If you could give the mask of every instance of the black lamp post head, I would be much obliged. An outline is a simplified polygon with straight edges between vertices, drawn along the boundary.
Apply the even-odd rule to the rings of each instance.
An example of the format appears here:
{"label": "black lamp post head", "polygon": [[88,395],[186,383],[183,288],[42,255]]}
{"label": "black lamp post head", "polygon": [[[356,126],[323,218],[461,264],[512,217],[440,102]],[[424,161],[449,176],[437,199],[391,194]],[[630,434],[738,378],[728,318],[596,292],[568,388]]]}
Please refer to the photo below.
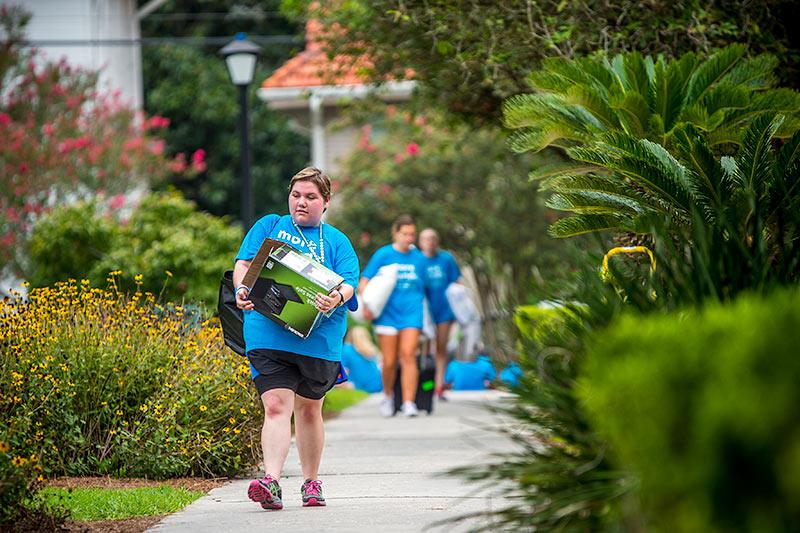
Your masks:
{"label": "black lamp post head", "polygon": [[220,54],[225,58],[231,78],[234,84],[239,85],[249,85],[252,81],[255,69],[256,60],[261,50],[259,46],[246,38],[246,34],[239,32],[234,39],[220,50]]}

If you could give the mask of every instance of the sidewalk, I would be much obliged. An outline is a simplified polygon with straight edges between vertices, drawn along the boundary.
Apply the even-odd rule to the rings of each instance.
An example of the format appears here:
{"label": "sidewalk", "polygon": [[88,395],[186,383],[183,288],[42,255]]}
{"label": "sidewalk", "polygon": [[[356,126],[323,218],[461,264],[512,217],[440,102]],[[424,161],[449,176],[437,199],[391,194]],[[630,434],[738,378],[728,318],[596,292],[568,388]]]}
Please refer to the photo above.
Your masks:
{"label": "sidewalk", "polygon": [[513,450],[515,445],[493,429],[503,426],[503,420],[482,408],[488,403],[501,402],[505,394],[495,391],[450,392],[450,402],[438,402],[431,417],[424,414],[414,419],[393,418],[383,419],[378,414],[379,395],[374,395],[326,424],[326,445],[320,473],[328,507],[302,508],[299,490],[302,482],[296,448],[292,445],[282,481],[285,508],[280,511],[265,511],[246,497],[249,480],[238,480],[212,491],[180,512],[168,517],[148,531],[157,532],[219,532],[231,533],[269,530],[282,532],[365,531],[465,531],[481,523],[477,520],[431,527],[435,522],[466,514],[506,506],[485,491],[477,492],[462,479],[435,475],[453,467],[485,462],[490,453]]}

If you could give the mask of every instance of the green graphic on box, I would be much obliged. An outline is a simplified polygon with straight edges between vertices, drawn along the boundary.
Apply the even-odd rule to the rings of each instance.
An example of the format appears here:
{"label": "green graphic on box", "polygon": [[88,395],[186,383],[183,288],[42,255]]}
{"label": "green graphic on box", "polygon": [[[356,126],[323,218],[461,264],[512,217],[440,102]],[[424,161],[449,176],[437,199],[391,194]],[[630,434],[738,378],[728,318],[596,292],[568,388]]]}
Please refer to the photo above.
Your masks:
{"label": "green graphic on box", "polygon": [[328,294],[342,284],[344,278],[283,242],[266,239],[251,265],[243,281],[250,289],[249,298],[257,311],[301,337],[307,338],[322,316],[329,316],[336,310],[333,309],[326,314],[319,312],[314,305],[316,293]]}

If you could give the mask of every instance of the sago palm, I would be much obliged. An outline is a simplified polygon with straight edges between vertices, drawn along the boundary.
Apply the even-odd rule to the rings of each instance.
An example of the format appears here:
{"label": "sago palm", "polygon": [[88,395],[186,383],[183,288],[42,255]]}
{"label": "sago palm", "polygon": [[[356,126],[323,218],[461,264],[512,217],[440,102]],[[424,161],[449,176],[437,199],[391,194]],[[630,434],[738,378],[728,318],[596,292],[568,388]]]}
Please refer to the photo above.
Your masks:
{"label": "sago palm", "polygon": [[590,174],[577,174],[568,170],[552,174],[544,180],[544,186],[553,192],[547,203],[552,207],[572,214],[553,223],[550,229],[553,236],[564,237],[599,231],[615,231],[649,235],[663,258],[673,258],[678,268],[682,260],[704,278],[695,280],[705,287],[701,293],[723,296],[773,280],[784,283],[795,279],[798,273],[800,217],[800,131],[775,150],[776,134],[785,122],[785,116],[767,113],[756,118],[743,133],[739,150],[735,156],[715,157],[706,137],[694,127],[685,126],[674,134],[672,153],[657,143],[618,132],[607,132],[590,146],[569,148],[566,152],[571,159],[592,170]]}
{"label": "sago palm", "polygon": [[599,135],[617,132],[638,139],[648,139],[670,149],[677,131],[690,125],[706,134],[710,145],[716,149],[740,143],[742,132],[755,117],[764,112],[779,112],[787,117],[776,136],[786,138],[800,126],[800,95],[792,90],[774,88],[776,60],[769,56],[745,57],[745,46],[731,45],[704,59],[692,52],[668,63],[663,57],[644,57],[638,53],[619,55],[610,60],[605,58],[546,59],[541,69],[530,74],[529,81],[535,92],[511,97],[504,105],[504,119],[507,127],[518,130],[511,138],[511,147],[518,152],[537,151],[547,147],[569,148],[592,142]]}

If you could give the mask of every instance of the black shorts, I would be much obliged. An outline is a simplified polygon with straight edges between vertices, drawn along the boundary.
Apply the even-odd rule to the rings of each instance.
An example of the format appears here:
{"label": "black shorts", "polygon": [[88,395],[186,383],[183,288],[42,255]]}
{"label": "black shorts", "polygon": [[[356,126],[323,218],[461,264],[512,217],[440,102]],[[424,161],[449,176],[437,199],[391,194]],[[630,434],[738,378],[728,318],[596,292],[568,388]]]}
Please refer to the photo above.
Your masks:
{"label": "black shorts", "polygon": [[340,363],[278,350],[256,349],[248,352],[248,359],[260,374],[253,379],[255,385],[260,395],[269,390],[280,388],[290,389],[300,396],[310,399],[317,400],[323,398],[327,391],[333,387],[339,375],[340,369]]}

